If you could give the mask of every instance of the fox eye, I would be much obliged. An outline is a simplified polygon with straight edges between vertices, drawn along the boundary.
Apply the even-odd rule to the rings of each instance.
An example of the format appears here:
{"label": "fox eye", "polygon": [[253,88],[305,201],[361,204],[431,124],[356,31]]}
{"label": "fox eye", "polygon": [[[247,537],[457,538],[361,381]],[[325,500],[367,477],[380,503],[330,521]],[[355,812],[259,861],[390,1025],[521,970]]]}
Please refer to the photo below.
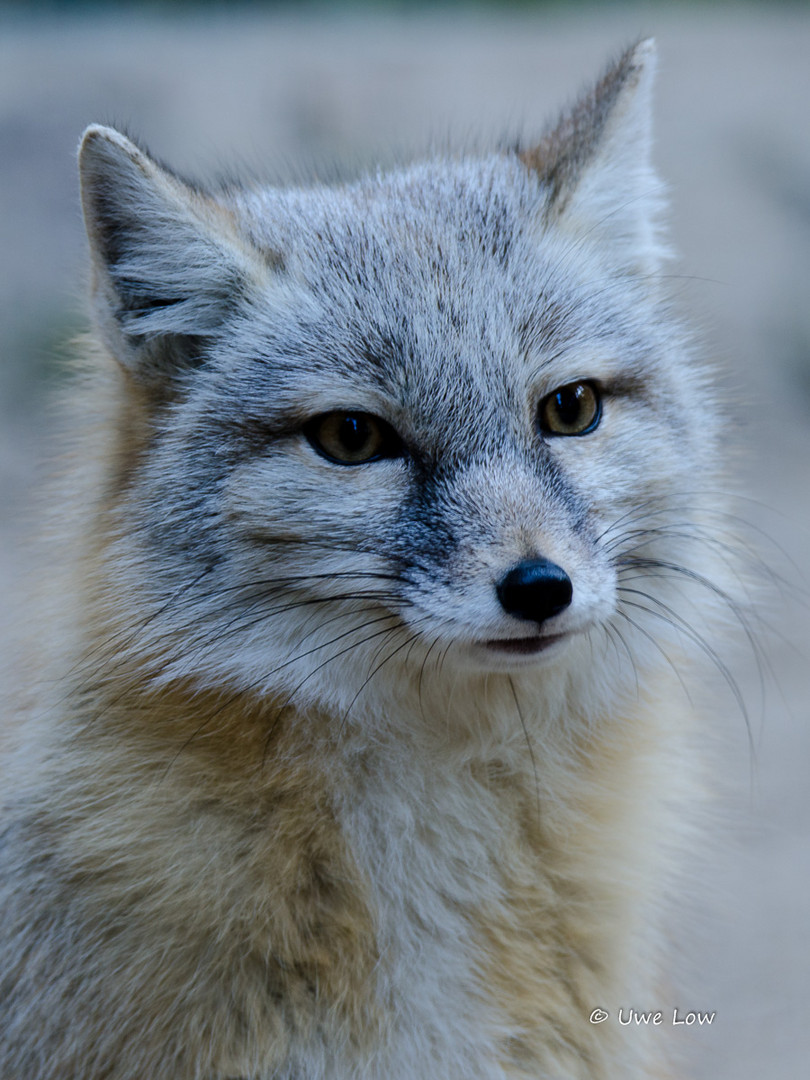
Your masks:
{"label": "fox eye", "polygon": [[322,456],[335,463],[343,465],[355,465],[402,456],[404,450],[402,442],[392,427],[380,418],[364,412],[332,411],[315,417],[304,426],[303,431],[310,444]]}
{"label": "fox eye", "polygon": [[567,383],[542,399],[539,406],[538,419],[540,429],[545,435],[575,436],[587,434],[593,431],[600,423],[602,408],[601,398],[597,389],[590,381]]}

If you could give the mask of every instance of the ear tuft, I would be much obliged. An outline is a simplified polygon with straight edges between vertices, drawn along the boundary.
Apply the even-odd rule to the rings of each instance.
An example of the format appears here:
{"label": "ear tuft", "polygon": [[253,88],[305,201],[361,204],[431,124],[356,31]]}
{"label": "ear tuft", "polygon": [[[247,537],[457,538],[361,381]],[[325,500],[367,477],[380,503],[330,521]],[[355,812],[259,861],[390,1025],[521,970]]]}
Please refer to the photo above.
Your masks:
{"label": "ear tuft", "polygon": [[651,38],[636,43],[611,65],[590,92],[586,93],[533,148],[519,151],[520,160],[538,175],[546,191],[545,219],[571,231],[589,234],[628,269],[648,273],[656,270],[665,251],[658,238],[658,220],[663,202],[661,184],[651,167],[651,103],[656,61],[655,41]]}

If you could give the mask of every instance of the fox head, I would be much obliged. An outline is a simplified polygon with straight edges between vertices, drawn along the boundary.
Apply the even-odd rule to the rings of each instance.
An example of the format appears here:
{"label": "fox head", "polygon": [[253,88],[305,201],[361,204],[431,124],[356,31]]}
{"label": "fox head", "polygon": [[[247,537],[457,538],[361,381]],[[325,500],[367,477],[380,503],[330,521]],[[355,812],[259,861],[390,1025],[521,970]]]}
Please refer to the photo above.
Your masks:
{"label": "fox head", "polygon": [[201,189],[177,178],[121,134],[95,125],[85,133],[80,154],[82,197],[94,268],[94,311],[105,364],[115,372],[117,437],[100,522],[104,571],[97,588],[116,653],[157,681],[183,677],[201,685],[362,707],[378,687],[442,682],[479,687],[510,678],[530,683],[536,698],[574,686],[594,710],[611,690],[630,689],[693,617],[688,589],[709,573],[701,529],[714,460],[715,405],[662,296],[661,188],[650,166],[650,94],[655,52],[649,40],[629,49],[535,146],[432,160],[337,187]]}

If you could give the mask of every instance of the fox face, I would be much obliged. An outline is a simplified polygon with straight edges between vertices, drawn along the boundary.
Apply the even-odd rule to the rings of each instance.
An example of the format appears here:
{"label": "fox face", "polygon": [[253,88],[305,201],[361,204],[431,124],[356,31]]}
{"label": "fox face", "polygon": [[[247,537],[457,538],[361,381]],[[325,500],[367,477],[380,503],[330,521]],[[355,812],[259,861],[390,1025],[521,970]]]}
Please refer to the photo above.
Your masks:
{"label": "fox face", "polygon": [[537,148],[427,162],[337,188],[199,191],[177,180],[116,131],[92,127],[82,148],[83,199],[96,270],[96,312],[103,342],[119,363],[126,440],[112,506],[106,590],[137,592],[144,616],[125,649],[157,679],[189,677],[204,684],[352,701],[371,684],[518,674],[546,687],[561,679],[630,685],[684,616],[684,590],[704,568],[695,472],[711,468],[715,422],[701,379],[659,292],[658,185],[648,163],[648,58],[640,45]]}

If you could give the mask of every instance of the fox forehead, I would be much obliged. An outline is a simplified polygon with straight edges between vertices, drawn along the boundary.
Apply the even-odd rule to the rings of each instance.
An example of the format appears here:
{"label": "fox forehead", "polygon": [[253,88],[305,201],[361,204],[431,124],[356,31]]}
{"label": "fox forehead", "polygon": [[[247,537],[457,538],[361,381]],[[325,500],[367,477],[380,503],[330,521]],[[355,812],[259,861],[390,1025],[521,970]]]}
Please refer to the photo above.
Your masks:
{"label": "fox forehead", "polygon": [[[484,240],[499,238],[505,246],[528,221],[532,211],[542,209],[543,185],[539,177],[524,167],[515,155],[505,153],[479,157],[429,160],[389,173],[379,173],[342,186],[289,189],[262,188],[251,191],[240,190],[232,193],[233,205],[249,229],[252,239],[284,253],[296,249],[311,252],[318,266],[324,266],[320,253],[327,247],[351,258],[358,254],[391,256],[388,243],[397,241],[420,257],[434,257],[439,244],[441,258],[450,258],[454,252],[467,257],[482,253]],[[373,250],[375,240],[381,245],[378,253]]]}
{"label": "fox forehead", "polygon": [[258,285],[250,308],[227,330],[235,361],[248,355],[257,389],[267,383],[267,409],[321,411],[341,405],[367,408],[394,421],[417,405],[448,419],[462,411],[469,417],[525,413],[528,399],[576,377],[599,377],[619,353],[624,376],[651,349],[625,311],[632,285],[597,268],[573,244],[541,226],[543,188],[516,159],[502,155],[476,162],[433,163],[340,189],[282,192],[267,190],[239,195],[234,205],[247,237],[275,261],[270,286]]}

